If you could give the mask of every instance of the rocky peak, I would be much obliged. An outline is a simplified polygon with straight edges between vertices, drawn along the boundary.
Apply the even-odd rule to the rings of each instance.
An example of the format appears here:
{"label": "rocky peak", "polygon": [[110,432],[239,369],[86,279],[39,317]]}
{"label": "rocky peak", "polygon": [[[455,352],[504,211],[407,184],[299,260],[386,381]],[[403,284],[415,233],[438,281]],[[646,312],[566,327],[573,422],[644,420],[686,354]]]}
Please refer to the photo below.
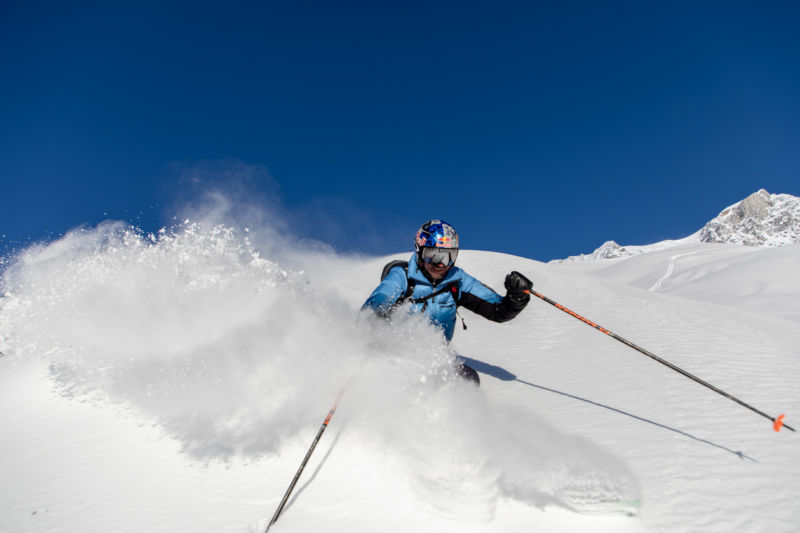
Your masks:
{"label": "rocky peak", "polygon": [[700,242],[760,246],[779,246],[800,242],[800,198],[786,194],[772,194],[762,189],[743,200],[726,208],[715,218],[708,222],[700,232],[699,237]]}
{"label": "rocky peak", "polygon": [[583,254],[576,256],[571,256],[564,260],[556,260],[552,262],[571,262],[592,260],[599,259],[609,259],[629,256],[638,253],[642,253],[639,250],[631,251],[626,248],[621,246],[614,241],[611,240],[604,243],[590,254]]}

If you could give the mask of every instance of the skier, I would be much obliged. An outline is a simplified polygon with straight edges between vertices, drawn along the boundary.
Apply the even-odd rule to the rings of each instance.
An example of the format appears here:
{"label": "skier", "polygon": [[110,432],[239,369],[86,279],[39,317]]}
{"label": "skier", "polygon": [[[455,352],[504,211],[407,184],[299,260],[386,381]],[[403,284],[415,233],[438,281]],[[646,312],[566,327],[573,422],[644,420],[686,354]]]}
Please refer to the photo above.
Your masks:
{"label": "skier", "polygon": [[[459,240],[455,229],[444,220],[428,220],[418,230],[415,237],[415,254],[407,261],[393,261],[385,265],[380,283],[361,308],[371,310],[381,317],[388,318],[394,310],[406,301],[410,302],[409,313],[422,313],[435,325],[441,328],[447,342],[451,341],[455,328],[457,307],[462,306],[488,319],[498,322],[504,322],[515,318],[529,302],[532,282],[520,273],[513,271],[505,277],[506,296],[502,297],[472,276],[454,265],[458,254]],[[479,386],[480,380],[475,370],[458,360],[457,374]]]}

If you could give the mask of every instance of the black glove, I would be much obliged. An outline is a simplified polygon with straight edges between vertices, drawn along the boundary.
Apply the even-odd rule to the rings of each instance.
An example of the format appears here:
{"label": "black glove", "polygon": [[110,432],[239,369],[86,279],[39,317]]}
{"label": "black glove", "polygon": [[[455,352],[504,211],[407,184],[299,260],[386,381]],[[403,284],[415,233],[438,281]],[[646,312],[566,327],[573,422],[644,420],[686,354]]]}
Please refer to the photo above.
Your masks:
{"label": "black glove", "polygon": [[530,295],[527,291],[531,291],[533,284],[530,280],[520,273],[516,271],[513,271],[505,277],[505,287],[509,296],[525,296],[529,299]]}
{"label": "black glove", "polygon": [[509,302],[508,306],[518,312],[522,310],[527,305],[530,300],[530,293],[525,291],[529,291],[533,288],[533,283],[523,275],[517,271],[513,271],[505,277],[505,287],[507,291],[506,297]]}

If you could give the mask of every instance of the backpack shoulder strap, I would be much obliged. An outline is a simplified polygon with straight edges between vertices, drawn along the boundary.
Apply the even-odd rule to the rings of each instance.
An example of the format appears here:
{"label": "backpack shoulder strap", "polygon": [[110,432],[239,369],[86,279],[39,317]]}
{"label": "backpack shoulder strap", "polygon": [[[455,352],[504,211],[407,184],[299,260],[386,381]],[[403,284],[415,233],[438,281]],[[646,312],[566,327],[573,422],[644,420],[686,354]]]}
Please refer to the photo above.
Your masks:
{"label": "backpack shoulder strap", "polygon": [[452,282],[442,286],[437,290],[423,297],[410,300],[413,303],[420,303],[424,302],[441,294],[449,292],[453,295],[451,296],[458,306],[459,298],[459,294],[460,288],[458,282]]}
{"label": "backpack shoulder strap", "polygon": [[413,292],[415,285],[415,280],[408,277],[408,261],[402,260],[393,260],[384,266],[381,276],[381,280],[383,280],[393,268],[398,266],[402,267],[406,277],[407,285],[406,290],[395,303],[395,306],[399,305],[409,298]]}

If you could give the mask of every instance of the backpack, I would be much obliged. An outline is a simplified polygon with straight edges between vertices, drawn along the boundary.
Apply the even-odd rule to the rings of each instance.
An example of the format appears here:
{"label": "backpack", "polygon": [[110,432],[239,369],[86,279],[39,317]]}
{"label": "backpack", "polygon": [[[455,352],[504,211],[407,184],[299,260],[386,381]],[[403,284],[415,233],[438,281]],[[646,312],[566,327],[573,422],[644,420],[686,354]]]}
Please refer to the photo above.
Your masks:
{"label": "backpack", "polygon": [[439,289],[424,297],[412,299],[410,298],[413,292],[416,282],[414,279],[408,277],[408,261],[402,260],[395,260],[386,264],[383,269],[381,276],[381,281],[387,276],[390,270],[397,266],[401,266],[406,274],[407,286],[406,290],[392,306],[392,309],[400,305],[408,300],[412,303],[423,303],[423,311],[427,305],[427,300],[446,292],[452,291],[453,295],[453,299],[458,307],[459,301],[459,295],[460,291],[459,282],[454,282],[446,284]]}

